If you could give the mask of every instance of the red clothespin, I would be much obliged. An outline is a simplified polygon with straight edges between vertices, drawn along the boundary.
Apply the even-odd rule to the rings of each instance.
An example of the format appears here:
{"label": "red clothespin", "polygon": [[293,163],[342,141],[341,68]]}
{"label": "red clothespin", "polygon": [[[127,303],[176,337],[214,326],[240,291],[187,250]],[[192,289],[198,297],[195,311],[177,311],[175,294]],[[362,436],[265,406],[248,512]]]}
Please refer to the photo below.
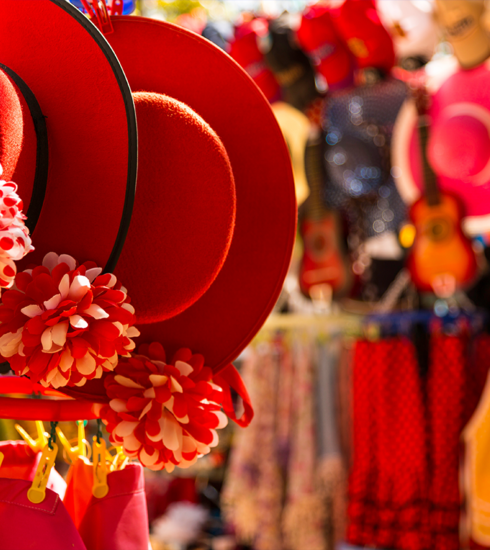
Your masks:
{"label": "red clothespin", "polygon": [[[111,11],[109,11],[105,0],[81,0],[89,18],[99,29],[104,34],[109,34],[113,32],[112,24],[109,15],[115,14]],[[112,5],[118,2],[119,0],[109,0],[112,9]],[[122,0],[120,0],[121,5],[121,14],[122,12]],[[117,10],[116,6],[114,9]]]}

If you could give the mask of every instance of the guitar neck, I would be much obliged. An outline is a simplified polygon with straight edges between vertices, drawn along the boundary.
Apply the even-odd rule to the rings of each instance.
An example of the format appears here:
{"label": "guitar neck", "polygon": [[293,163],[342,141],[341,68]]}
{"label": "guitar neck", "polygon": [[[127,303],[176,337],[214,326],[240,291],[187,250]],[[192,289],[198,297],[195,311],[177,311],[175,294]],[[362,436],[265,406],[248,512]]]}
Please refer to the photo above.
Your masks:
{"label": "guitar neck", "polygon": [[308,218],[319,219],[328,211],[324,205],[322,196],[323,180],[324,175],[322,161],[322,143],[319,139],[318,141],[307,143],[305,150],[305,171],[308,185],[310,189],[310,195],[306,203]]}
{"label": "guitar neck", "polygon": [[423,179],[426,199],[429,206],[434,206],[440,204],[440,194],[437,185],[437,178],[428,161],[427,154],[427,148],[429,133],[429,126],[427,116],[421,116],[419,119],[419,127],[418,127],[422,161]]}

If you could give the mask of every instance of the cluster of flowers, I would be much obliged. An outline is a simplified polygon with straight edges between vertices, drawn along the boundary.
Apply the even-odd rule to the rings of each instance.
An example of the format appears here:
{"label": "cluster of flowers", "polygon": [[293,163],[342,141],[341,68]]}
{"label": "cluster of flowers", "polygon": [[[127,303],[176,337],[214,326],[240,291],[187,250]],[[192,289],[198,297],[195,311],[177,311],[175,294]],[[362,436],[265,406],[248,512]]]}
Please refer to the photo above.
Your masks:
{"label": "cluster of flowers", "polygon": [[112,274],[101,275],[102,270],[93,263],[87,262],[79,266],[71,256],[49,253],[44,258],[43,265],[17,274],[15,278],[15,287],[3,293],[0,309],[0,354],[7,359],[17,375],[28,375],[33,381],[58,388],[64,386],[83,386],[87,380],[101,377],[104,371],[112,371],[118,363],[118,356],[129,356],[135,345],[131,338],[140,335],[134,325],[135,320],[134,309],[129,300],[126,291]]}
{"label": "cluster of flowers", "polygon": [[163,347],[156,343],[140,346],[137,354],[131,354],[136,347],[132,339],[140,334],[135,327],[135,312],[126,290],[112,273],[102,274],[102,269],[91,261],[79,265],[70,255],[47,254],[40,266],[17,273],[14,260],[19,260],[33,249],[15,184],[0,180],[0,287],[5,288],[0,302],[0,356],[8,360],[13,371],[47,387],[82,386],[89,380],[101,377],[107,372],[104,383],[111,402],[102,408],[101,417],[107,427],[112,443],[123,446],[126,454],[151,469],[172,471],[175,466],[188,467],[218,443],[217,429],[225,427],[229,419],[221,410],[230,399],[225,390],[213,382],[213,371],[204,365],[204,358],[183,348],[167,363]]}
{"label": "cluster of flowers", "polygon": [[[12,287],[16,273],[17,273],[15,261],[22,259],[25,255],[33,249],[27,228],[24,221],[27,217],[22,213],[23,203],[17,193],[17,184],[0,179],[0,288],[8,288]],[[4,171],[0,164],[0,177]]]}
{"label": "cluster of flowers", "polygon": [[138,354],[120,362],[117,371],[106,377],[105,386],[111,402],[101,410],[101,416],[111,435],[110,440],[116,445],[121,445],[128,456],[139,459],[144,466],[154,470],[165,469],[170,472],[177,466],[184,468],[194,464],[198,457],[209,453],[211,448],[219,444],[216,429],[224,428],[229,420],[222,411],[223,389],[212,382],[212,370],[204,365],[204,358],[200,355],[193,355],[189,349],[180,349],[168,364],[166,360],[165,351],[159,343],[139,346]]}

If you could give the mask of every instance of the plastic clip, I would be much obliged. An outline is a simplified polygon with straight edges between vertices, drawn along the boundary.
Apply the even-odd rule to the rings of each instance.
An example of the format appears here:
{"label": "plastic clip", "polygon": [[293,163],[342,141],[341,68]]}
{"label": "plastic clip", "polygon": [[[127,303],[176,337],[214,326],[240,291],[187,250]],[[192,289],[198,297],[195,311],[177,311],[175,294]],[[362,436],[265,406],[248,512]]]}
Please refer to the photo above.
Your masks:
{"label": "plastic clip", "polygon": [[35,476],[27,495],[30,502],[37,504],[44,501],[45,497],[46,488],[52,467],[53,467],[58,450],[57,444],[52,443],[52,449],[47,444],[42,452],[41,458],[37,467]]}
{"label": "plastic clip", "polygon": [[4,454],[0,452],[0,468],[1,466],[4,458]]}
{"label": "plastic clip", "polygon": [[29,446],[35,454],[36,453],[42,451],[46,446],[48,442],[47,437],[44,426],[42,421],[35,421],[35,423],[37,434],[37,439],[33,440],[27,432],[19,425],[15,423],[15,428],[19,434]]}
{"label": "plastic clip", "polygon": [[[97,26],[102,33],[106,35],[114,32],[105,0],[81,0],[89,18],[93,24]],[[121,13],[122,11],[122,5],[121,7]],[[112,11],[111,14],[115,14]]]}
{"label": "plastic clip", "polygon": [[97,436],[93,436],[93,474],[94,480],[92,490],[93,497],[102,498],[108,494],[109,490],[107,482],[107,472],[106,457],[107,453],[105,440],[100,438],[100,442],[97,442]]}

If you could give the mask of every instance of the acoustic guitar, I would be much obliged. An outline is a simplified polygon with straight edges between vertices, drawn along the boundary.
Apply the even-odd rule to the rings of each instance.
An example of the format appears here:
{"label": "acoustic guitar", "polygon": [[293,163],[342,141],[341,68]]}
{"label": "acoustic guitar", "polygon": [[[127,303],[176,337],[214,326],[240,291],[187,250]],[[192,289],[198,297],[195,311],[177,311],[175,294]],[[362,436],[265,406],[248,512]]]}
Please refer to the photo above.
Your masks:
{"label": "acoustic guitar", "polygon": [[333,297],[337,298],[346,295],[352,287],[353,281],[353,273],[345,252],[341,236],[342,234],[341,221],[338,212],[328,209],[324,204],[322,197],[322,187],[324,175],[322,161],[322,144],[320,139],[308,143],[305,149],[305,171],[310,193],[303,206],[299,225],[304,247],[299,274],[300,290],[308,297],[315,295],[315,290],[328,286],[331,290]]}
{"label": "acoustic guitar", "polygon": [[413,282],[420,291],[431,291],[442,297],[448,297],[456,290],[466,287],[475,277],[477,270],[476,258],[471,242],[461,229],[463,209],[459,200],[455,196],[438,190],[437,178],[427,159],[427,146],[429,134],[429,120],[427,115],[428,97],[426,90],[421,88],[414,94],[419,117],[418,132],[421,155],[425,193],[410,209],[410,217],[416,229],[416,236],[408,258],[408,266]]}

